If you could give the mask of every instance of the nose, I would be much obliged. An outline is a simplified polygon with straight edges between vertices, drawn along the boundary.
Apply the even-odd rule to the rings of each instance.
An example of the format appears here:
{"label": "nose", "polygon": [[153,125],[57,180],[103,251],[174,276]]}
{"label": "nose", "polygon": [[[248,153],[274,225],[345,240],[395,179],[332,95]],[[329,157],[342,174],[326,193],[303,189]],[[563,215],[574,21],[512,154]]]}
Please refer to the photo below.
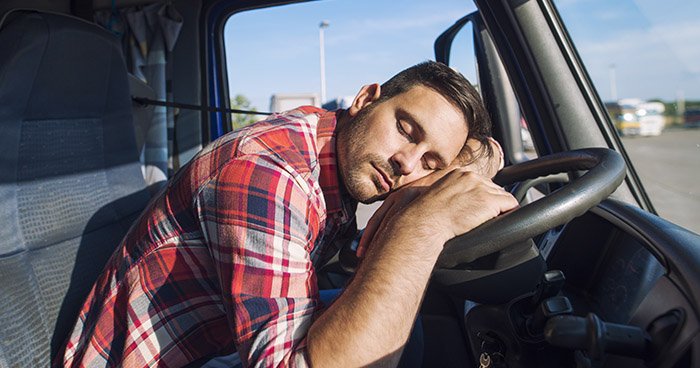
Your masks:
{"label": "nose", "polygon": [[422,168],[421,160],[424,153],[420,145],[411,144],[404,147],[392,156],[392,163],[398,174],[402,176],[410,176],[418,171]]}

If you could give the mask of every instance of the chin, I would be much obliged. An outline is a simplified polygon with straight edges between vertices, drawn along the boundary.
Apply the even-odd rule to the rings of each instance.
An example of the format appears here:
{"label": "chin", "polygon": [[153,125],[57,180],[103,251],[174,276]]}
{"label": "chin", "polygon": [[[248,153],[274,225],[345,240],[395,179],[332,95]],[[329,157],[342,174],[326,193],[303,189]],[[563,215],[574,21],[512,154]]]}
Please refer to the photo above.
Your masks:
{"label": "chin", "polygon": [[371,173],[374,169],[362,167],[364,168],[357,168],[349,174],[345,173],[341,170],[341,177],[348,193],[352,198],[363,204],[370,204],[382,200],[387,197],[389,193],[384,193],[381,188],[379,183],[375,183]]}
{"label": "chin", "polygon": [[375,202],[379,200],[383,200],[389,193],[378,194],[377,190],[371,181],[368,183],[364,183],[354,186],[347,185],[346,188],[351,197],[361,203],[365,204],[369,204]]}
{"label": "chin", "polygon": [[360,201],[361,203],[366,204],[370,204],[379,201],[383,201],[391,193],[389,192],[387,193],[379,194],[372,197],[364,201]]}
{"label": "chin", "polygon": [[356,196],[351,193],[352,196],[361,203],[366,204],[370,204],[375,202],[384,200],[390,193],[391,192],[383,193],[379,193],[378,194],[376,190],[373,190],[371,194],[360,195]]}
{"label": "chin", "polygon": [[357,193],[350,191],[349,190],[351,197],[352,197],[359,202],[365,204],[369,204],[375,202],[379,200],[379,196],[375,194],[372,195],[364,193]]}

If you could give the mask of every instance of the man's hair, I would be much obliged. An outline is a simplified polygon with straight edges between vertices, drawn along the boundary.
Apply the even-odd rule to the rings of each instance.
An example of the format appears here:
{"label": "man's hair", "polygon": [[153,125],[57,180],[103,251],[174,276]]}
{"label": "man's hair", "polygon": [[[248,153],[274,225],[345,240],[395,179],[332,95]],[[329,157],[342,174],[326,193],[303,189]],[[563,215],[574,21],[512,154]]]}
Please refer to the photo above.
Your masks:
{"label": "man's hair", "polygon": [[493,157],[493,150],[487,138],[491,136],[491,123],[490,118],[479,93],[463,75],[444,64],[432,61],[427,61],[403,70],[381,85],[381,92],[380,97],[375,103],[380,103],[405,92],[418,85],[424,86],[432,89],[439,93],[461,111],[467,123],[468,129],[468,138],[473,138],[481,142],[481,149],[475,152],[465,143],[458,158],[463,165],[470,163],[481,157]]}

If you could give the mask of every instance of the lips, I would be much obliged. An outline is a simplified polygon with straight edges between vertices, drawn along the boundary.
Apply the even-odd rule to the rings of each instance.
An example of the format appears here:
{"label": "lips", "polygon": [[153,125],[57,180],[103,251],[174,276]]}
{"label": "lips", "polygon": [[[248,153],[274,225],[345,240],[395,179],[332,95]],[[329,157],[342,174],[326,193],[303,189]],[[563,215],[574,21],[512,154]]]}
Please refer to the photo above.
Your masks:
{"label": "lips", "polygon": [[373,166],[378,173],[379,174],[378,176],[380,184],[381,185],[384,192],[389,192],[393,186],[393,182],[391,178],[381,169],[375,165],[373,165]]}

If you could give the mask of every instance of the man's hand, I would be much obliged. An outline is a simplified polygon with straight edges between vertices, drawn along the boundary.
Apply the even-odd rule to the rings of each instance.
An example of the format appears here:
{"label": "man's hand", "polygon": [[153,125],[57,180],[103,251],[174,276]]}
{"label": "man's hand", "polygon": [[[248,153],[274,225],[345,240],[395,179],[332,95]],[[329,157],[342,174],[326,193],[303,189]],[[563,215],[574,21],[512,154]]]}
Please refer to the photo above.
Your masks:
{"label": "man's hand", "polygon": [[402,215],[414,222],[415,232],[423,231],[432,234],[437,242],[444,242],[456,236],[467,232],[487,221],[518,206],[517,200],[509,193],[489,179],[470,171],[466,168],[461,168],[452,171],[433,184],[422,194],[414,199],[405,209]]}

